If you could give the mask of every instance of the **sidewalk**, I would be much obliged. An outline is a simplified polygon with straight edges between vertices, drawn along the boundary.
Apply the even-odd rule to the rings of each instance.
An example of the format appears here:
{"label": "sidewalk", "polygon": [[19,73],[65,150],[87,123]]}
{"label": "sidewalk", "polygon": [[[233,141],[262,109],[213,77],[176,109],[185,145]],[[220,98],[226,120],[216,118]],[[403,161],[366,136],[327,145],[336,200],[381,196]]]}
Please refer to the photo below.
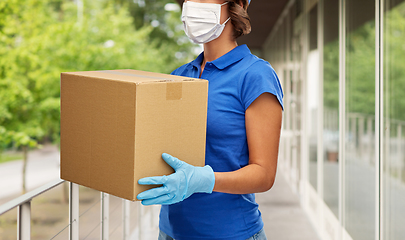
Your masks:
{"label": "sidewalk", "polygon": [[314,228],[311,224],[306,214],[300,205],[298,197],[291,189],[281,172],[278,171],[276,181],[271,190],[265,193],[256,194],[256,199],[259,204],[259,206],[265,226],[264,227],[268,240],[320,240]]}

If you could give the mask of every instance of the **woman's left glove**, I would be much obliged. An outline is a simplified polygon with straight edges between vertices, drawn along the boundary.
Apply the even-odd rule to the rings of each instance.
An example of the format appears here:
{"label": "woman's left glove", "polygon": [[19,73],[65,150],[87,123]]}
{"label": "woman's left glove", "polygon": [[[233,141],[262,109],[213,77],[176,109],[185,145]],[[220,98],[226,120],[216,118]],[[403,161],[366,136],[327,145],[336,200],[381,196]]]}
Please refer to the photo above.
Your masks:
{"label": "woman's left glove", "polygon": [[212,168],[208,165],[201,167],[196,167],[186,163],[168,154],[164,153],[163,152],[162,157],[176,172],[168,176],[148,177],[140,179],[138,183],[142,185],[155,185],[162,184],[163,186],[145,191],[137,195],[137,199],[142,200],[142,205],[149,205],[158,204],[167,205],[176,203],[182,201],[197,192],[202,193],[212,193],[215,182],[215,176]]}

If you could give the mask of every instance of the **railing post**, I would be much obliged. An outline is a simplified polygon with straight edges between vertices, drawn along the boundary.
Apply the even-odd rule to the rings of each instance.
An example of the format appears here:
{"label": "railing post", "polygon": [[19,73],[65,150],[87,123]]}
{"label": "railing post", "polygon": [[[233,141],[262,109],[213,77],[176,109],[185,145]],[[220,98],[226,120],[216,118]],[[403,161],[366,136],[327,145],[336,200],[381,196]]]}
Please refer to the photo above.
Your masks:
{"label": "railing post", "polygon": [[372,159],[375,159],[375,153],[374,149],[378,146],[374,146],[372,145],[376,143],[373,141],[375,134],[373,136],[373,127],[372,122],[373,120],[374,119],[369,117],[367,120],[367,136],[368,144],[367,148],[368,156],[368,164],[369,162],[370,166],[374,166],[375,165],[375,161]]}
{"label": "railing post", "polygon": [[70,221],[69,230],[69,239],[72,240],[79,240],[79,185],[78,185],[71,182],[69,184],[69,223]]}
{"label": "railing post", "polygon": [[104,240],[108,240],[109,238],[109,194],[101,192],[101,239]]}
{"label": "railing post", "polygon": [[122,201],[122,205],[123,227],[123,240],[128,240],[130,236],[129,237],[130,229],[130,202],[127,200],[123,199]]}
{"label": "railing post", "polygon": [[402,147],[402,124],[400,123],[398,123],[397,128],[397,159],[399,163],[399,166],[397,166],[397,171],[398,178],[401,182],[402,180],[402,170],[403,166]]}
{"label": "railing post", "polygon": [[17,234],[17,239],[20,240],[28,240],[30,239],[31,227],[31,201],[28,201],[18,206],[18,217],[17,221],[18,225]]}
{"label": "railing post", "polygon": [[365,138],[364,133],[364,125],[365,119],[364,117],[360,115],[358,118],[358,141],[359,157],[361,160],[362,161],[366,161],[365,157],[366,159],[367,154],[365,154],[364,139]]}
{"label": "railing post", "polygon": [[138,228],[139,230],[138,235],[138,239],[142,239],[143,233],[143,221],[144,209],[141,204],[141,202],[138,202]]}

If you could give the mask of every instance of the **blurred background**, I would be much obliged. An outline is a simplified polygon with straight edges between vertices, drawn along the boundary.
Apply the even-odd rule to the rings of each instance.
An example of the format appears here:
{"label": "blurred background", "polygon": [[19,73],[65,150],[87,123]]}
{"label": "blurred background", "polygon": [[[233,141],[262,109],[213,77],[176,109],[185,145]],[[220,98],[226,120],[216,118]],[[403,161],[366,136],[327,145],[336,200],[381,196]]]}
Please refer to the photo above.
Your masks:
{"label": "blurred background", "polygon": [[[284,93],[284,110],[277,180],[274,188],[265,194],[257,194],[267,234],[275,239],[317,239],[313,236],[305,238],[305,233],[313,227],[320,239],[331,240],[401,240],[405,238],[405,97],[405,0],[253,0],[248,9],[252,24],[252,33],[237,40],[239,44],[247,44],[254,54],[270,62],[278,74]],[[190,43],[184,33],[180,17],[182,0],[0,0],[0,206],[28,191],[59,178],[59,151],[60,73],[67,71],[83,71],[127,68],[166,73],[195,58],[202,51],[201,46]],[[158,207],[147,208],[80,186],[80,239],[99,239],[101,231],[109,231],[110,239],[156,239]],[[66,239],[69,234],[69,188],[66,182],[33,199],[31,209],[31,239]],[[0,239],[16,239],[18,210],[14,209],[0,216]],[[105,229],[100,213],[109,204],[109,228]],[[297,222],[300,217],[297,208],[305,212],[305,220]],[[289,238],[285,235],[294,233],[299,234]],[[284,195],[291,188],[293,195]],[[310,225],[302,224],[309,219]]]}
{"label": "blurred background", "polygon": [[[5,0],[0,3],[0,87],[0,149],[20,148],[24,150],[43,144],[50,143],[59,144],[59,111],[60,91],[59,80],[61,72],[109,69],[133,69],[169,73],[182,64],[194,58],[193,46],[184,34],[180,18],[180,5],[168,0],[145,1],[107,0],[92,1],[82,0],[73,1],[65,0]],[[14,157],[3,153],[0,161],[4,162]]]}
{"label": "blurred background", "polygon": [[[180,19],[181,9],[179,4],[170,0],[2,0],[0,4],[0,205],[42,185],[59,178],[60,104],[60,72],[117,69],[133,69],[156,72],[169,73],[181,65],[193,59],[201,50],[200,46],[192,44],[185,35]],[[32,239],[50,239],[56,236],[66,239],[67,229],[58,234],[68,223],[68,187],[65,183],[32,201]],[[96,213],[99,219],[100,193],[80,186],[80,206],[83,220],[81,234],[81,239],[98,239],[100,223],[92,217],[85,217]],[[17,208],[0,216],[0,240],[17,239]],[[114,218],[114,213],[121,215],[121,201],[111,196],[111,217]],[[137,225],[137,217],[138,205],[133,204],[132,227]]]}

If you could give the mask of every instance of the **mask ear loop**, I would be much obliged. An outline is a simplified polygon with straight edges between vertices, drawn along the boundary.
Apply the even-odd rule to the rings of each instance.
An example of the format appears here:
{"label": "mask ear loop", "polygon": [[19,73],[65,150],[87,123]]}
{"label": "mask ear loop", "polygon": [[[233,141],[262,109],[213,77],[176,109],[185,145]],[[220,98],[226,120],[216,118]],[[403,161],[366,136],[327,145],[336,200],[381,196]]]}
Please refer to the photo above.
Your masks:
{"label": "mask ear loop", "polygon": [[[230,17],[221,25],[225,25],[231,18]],[[219,5],[221,5],[222,8],[222,6],[227,4],[230,2],[226,1],[228,2],[223,2],[225,3]]]}
{"label": "mask ear loop", "polygon": [[231,18],[230,17],[221,25],[225,25]]}

